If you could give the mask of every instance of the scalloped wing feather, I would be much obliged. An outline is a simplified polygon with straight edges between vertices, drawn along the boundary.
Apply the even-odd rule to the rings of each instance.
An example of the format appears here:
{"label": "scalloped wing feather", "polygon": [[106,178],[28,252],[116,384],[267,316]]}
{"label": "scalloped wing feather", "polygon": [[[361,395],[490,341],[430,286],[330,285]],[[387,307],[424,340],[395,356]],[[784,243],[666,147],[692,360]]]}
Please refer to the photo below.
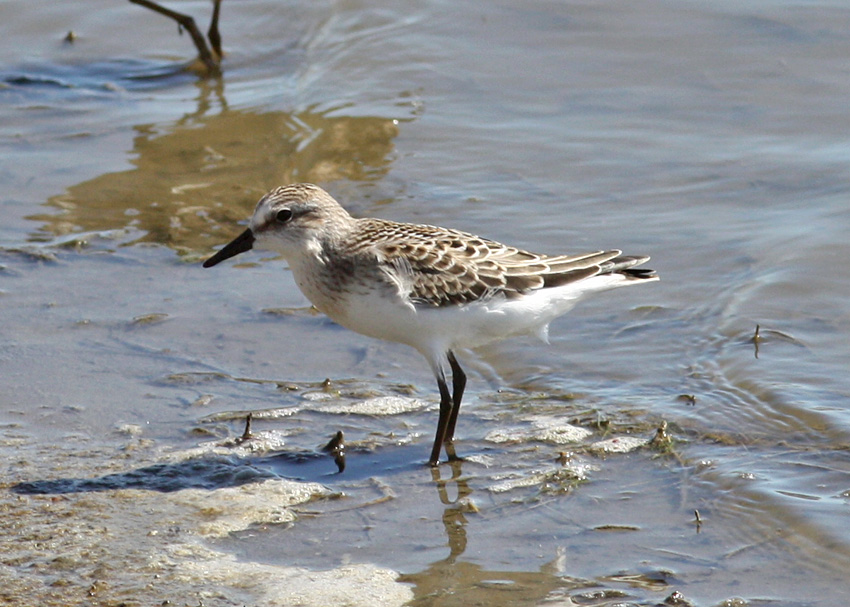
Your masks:
{"label": "scalloped wing feather", "polygon": [[375,219],[362,219],[357,221],[356,240],[350,244],[350,252],[374,256],[413,303],[438,307],[473,302],[501,294],[510,297],[538,289],[559,286],[584,279],[615,267],[612,263],[620,254],[619,250],[599,251],[578,255],[547,256],[533,253],[463,232],[434,226],[407,224]]}

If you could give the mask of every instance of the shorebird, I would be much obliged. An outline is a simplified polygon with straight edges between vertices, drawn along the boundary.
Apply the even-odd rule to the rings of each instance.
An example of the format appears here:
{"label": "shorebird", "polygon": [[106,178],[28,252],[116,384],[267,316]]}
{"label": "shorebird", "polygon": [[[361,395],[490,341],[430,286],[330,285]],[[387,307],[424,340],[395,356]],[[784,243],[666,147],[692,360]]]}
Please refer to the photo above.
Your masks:
{"label": "shorebird", "polygon": [[[255,247],[280,253],[287,261],[298,287],[317,309],[341,325],[361,334],[412,346],[426,358],[436,378],[440,395],[439,420],[429,462],[436,467],[444,444],[448,456],[455,457],[450,448],[467,379],[453,352],[459,348],[472,348],[513,336],[534,333],[547,342],[549,322],[571,309],[581,297],[592,292],[658,280],[654,271],[638,267],[650,258],[646,256],[627,256],[616,250],[552,256],[533,253],[453,229],[368,218],[354,218],[324,190],[314,184],[293,184],[273,189],[259,200],[247,229],[202,264],[207,268]],[[450,370],[452,387],[450,392],[446,378]]]}

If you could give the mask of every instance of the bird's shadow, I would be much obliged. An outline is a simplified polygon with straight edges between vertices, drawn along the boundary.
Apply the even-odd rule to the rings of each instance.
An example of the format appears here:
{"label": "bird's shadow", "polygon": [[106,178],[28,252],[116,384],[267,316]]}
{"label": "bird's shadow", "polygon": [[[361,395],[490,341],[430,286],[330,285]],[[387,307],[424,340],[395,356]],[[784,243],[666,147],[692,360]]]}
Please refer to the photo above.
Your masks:
{"label": "bird's shadow", "polygon": [[347,467],[344,472],[339,470],[332,454],[316,451],[286,451],[258,456],[245,456],[234,454],[209,454],[180,461],[160,463],[92,478],[66,478],[20,482],[9,487],[13,493],[28,495],[50,495],[134,489],[168,493],[188,489],[212,490],[261,482],[271,479],[285,479],[306,482],[328,483],[337,478],[343,478],[347,481],[370,477],[375,474],[376,466],[384,472],[414,469],[423,465],[418,459],[421,453],[412,446],[404,446],[361,457],[355,456],[355,465]]}
{"label": "bird's shadow", "polygon": [[324,454],[307,452],[278,454],[261,457],[210,454],[177,462],[160,463],[131,470],[92,478],[66,478],[20,482],[9,488],[14,493],[30,495],[46,495],[135,489],[167,493],[188,489],[199,489],[212,490],[261,482],[271,479],[320,480],[321,476],[328,477],[337,471],[333,460]]}

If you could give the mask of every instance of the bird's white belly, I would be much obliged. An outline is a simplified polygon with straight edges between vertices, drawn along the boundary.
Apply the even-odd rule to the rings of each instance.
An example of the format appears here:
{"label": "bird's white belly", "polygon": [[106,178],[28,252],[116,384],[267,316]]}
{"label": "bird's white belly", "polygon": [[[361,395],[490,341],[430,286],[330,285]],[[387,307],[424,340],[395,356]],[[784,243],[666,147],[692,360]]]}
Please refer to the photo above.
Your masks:
{"label": "bird's white belly", "polygon": [[343,326],[356,332],[372,337],[409,344],[415,347],[419,340],[417,334],[418,314],[415,308],[399,299],[390,300],[383,297],[354,294],[348,294],[345,299],[345,304],[330,312],[328,316]]}
{"label": "bird's white belly", "polygon": [[[458,306],[424,307],[397,300],[350,295],[346,299],[346,305],[329,314],[338,323],[354,331],[373,337],[407,344],[426,354],[446,351],[455,348],[473,348],[511,336],[541,332],[557,314],[551,307],[545,306],[535,297],[518,298],[513,300],[500,298]],[[557,307],[559,313],[566,312],[572,303]]]}
{"label": "bird's white belly", "polygon": [[323,284],[317,283],[309,278],[298,283],[301,289],[319,310],[344,327],[367,336],[406,344],[416,348],[432,361],[434,356],[455,348],[475,348],[507,337],[536,333],[546,341],[548,324],[555,318],[567,312],[587,292],[612,288],[622,282],[621,276],[606,276],[596,277],[560,288],[540,290],[513,298],[497,297],[458,306],[428,307],[414,305],[400,296],[387,290],[358,291],[350,290],[329,293]]}

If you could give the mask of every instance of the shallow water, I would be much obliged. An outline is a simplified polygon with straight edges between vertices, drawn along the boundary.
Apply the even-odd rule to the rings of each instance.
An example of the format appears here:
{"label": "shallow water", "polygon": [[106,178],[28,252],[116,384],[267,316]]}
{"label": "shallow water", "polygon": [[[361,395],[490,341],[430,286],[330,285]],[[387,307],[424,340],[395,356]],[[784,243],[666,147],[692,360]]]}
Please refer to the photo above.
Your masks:
{"label": "shallow water", "polygon": [[[19,604],[117,603],[308,604],[338,600],[370,604],[463,605],[655,605],[678,591],[694,604],[842,605],[850,556],[846,519],[850,487],[848,392],[847,206],[849,9],[841,3],[722,2],[501,3],[224,3],[222,29],[227,56],[221,80],[203,80],[183,68],[195,51],[167,20],[130,4],[91,0],[77,3],[5,3],[0,41],[0,307],[0,416],[4,470],[3,597]],[[291,181],[317,181],[357,215],[452,226],[545,253],[613,247],[651,255],[662,282],[596,296],[551,326],[549,346],[527,338],[503,343],[461,359],[471,376],[456,445],[464,460],[433,472],[425,465],[436,420],[436,390],[425,362],[413,350],[351,334],[311,311],[281,261],[257,252],[206,271],[198,263],[236,234],[265,189]],[[591,445],[604,438],[651,437],[666,420],[673,448],[602,454]],[[240,437],[246,411],[255,411],[254,432],[278,440],[268,448],[210,444]],[[344,473],[319,448],[340,429],[349,444]],[[541,433],[568,423],[592,432],[578,443],[559,443]],[[391,413],[345,413],[384,395],[408,404]],[[289,492],[281,477],[323,485],[321,493]],[[205,24],[206,2],[181,2]]]}

